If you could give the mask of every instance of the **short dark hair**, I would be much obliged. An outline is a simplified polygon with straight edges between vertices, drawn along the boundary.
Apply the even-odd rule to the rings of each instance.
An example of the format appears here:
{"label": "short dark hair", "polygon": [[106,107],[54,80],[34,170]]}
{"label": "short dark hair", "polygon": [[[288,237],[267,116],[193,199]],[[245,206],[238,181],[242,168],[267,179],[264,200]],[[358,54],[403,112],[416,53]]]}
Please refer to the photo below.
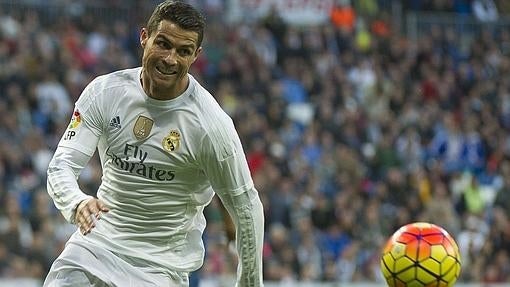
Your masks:
{"label": "short dark hair", "polygon": [[180,1],[168,0],[159,4],[154,10],[148,21],[147,26],[149,36],[155,31],[162,20],[167,20],[172,22],[179,26],[180,28],[196,32],[198,36],[197,48],[201,46],[203,38],[205,23],[205,19],[203,15],[191,5]]}

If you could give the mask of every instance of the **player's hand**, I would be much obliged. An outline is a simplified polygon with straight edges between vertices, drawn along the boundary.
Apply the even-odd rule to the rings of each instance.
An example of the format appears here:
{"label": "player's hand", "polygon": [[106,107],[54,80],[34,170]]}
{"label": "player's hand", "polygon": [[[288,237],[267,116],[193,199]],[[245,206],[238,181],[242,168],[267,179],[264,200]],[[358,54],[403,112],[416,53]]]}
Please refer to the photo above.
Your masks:
{"label": "player's hand", "polygon": [[108,212],[109,210],[102,201],[96,198],[92,198],[84,200],[77,206],[75,216],[75,223],[79,226],[81,234],[85,235],[91,232],[91,231],[96,225],[97,220],[99,220],[103,212]]}

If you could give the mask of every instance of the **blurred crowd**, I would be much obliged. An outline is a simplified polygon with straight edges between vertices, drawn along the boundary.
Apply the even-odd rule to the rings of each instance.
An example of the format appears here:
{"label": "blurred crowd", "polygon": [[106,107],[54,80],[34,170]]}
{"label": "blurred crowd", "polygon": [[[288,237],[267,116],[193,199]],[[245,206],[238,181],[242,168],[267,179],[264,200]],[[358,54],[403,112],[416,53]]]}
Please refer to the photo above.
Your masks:
{"label": "blurred crowd", "polygon": [[[272,281],[381,281],[379,262],[381,248],[389,236],[402,225],[415,221],[428,221],[442,226],[454,236],[461,250],[463,269],[460,282],[510,282],[510,77],[510,28],[486,25],[467,42],[457,30],[432,25],[416,39],[408,39],[400,27],[392,27],[391,14],[379,1],[336,1],[328,23],[311,27],[296,27],[285,24],[276,10],[255,22],[230,25],[220,19],[223,1],[197,1],[209,17],[203,54],[193,66],[192,74],[208,88],[234,120],[244,145],[251,171],[265,208],[266,236],[264,249],[265,279]],[[146,15],[139,11],[150,11],[154,6],[133,2],[140,10],[127,9],[124,17],[100,18],[86,10],[74,9],[58,17],[48,17],[48,8],[37,6],[0,12],[0,277],[22,277],[43,278],[75,227],[65,222],[46,192],[46,167],[71,115],[73,104],[87,83],[99,74],[140,65],[139,33]],[[219,203],[216,197],[206,211],[209,223],[204,236],[208,255],[199,277],[229,276],[235,273],[235,258],[226,244]],[[405,2],[403,9],[455,12],[459,14],[476,13],[477,2],[496,10],[496,19],[509,13],[507,1],[416,0]],[[80,185],[85,192],[93,194],[100,183],[101,168],[96,155],[80,176]]]}

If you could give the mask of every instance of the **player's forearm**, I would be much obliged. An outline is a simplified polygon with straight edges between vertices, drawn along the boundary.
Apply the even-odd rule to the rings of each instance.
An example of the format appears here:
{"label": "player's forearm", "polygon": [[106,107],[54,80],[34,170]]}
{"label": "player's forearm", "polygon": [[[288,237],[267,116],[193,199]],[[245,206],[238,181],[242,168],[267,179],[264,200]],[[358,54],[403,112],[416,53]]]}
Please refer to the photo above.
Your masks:
{"label": "player's forearm", "polygon": [[237,273],[237,287],[256,287],[263,286],[262,273],[262,251],[264,227],[264,218],[262,205],[256,191],[253,189],[252,191],[233,197],[234,219],[236,227],[236,244],[239,257],[239,263]]}
{"label": "player's forearm", "polygon": [[74,222],[74,210],[81,201],[90,197],[80,190],[77,180],[79,174],[88,161],[89,157],[84,154],[68,148],[58,147],[49,165],[47,173],[47,189],[54,202],[56,207],[60,210],[66,220],[72,223]]}

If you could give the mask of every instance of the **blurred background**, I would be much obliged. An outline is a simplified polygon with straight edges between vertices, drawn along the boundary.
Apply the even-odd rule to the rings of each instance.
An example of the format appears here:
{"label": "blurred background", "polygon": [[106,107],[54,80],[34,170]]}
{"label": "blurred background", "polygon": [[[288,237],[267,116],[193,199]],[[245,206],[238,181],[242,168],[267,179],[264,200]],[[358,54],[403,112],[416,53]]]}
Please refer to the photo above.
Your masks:
{"label": "blurred background", "polygon": [[[264,276],[268,286],[295,286],[304,281],[309,286],[384,286],[379,270],[380,251],[387,238],[402,225],[414,221],[428,221],[445,227],[456,239],[461,249],[463,268],[459,283],[510,285],[510,0],[191,0],[208,18],[203,52],[191,72],[211,92],[235,122],[245,148],[250,168],[265,208]],[[75,227],[66,223],[46,193],[46,167],[71,116],[73,105],[87,83],[98,75],[140,64],[139,32],[158,1],[124,0],[12,0],[0,0],[0,286],[38,286]],[[192,286],[228,286],[235,273],[235,257],[226,244],[224,226],[217,198],[205,211],[209,223],[204,238],[208,250],[203,268],[193,275]],[[81,174],[80,183],[84,191],[93,195],[100,183],[101,169],[97,155]]]}

